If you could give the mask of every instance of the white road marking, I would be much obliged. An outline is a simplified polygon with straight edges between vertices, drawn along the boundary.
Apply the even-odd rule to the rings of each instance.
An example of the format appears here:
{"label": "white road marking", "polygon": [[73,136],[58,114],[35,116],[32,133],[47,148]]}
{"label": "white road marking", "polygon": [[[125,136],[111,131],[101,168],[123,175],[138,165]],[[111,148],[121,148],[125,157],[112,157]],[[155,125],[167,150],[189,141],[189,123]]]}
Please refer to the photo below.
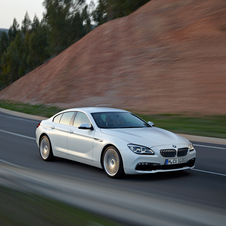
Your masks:
{"label": "white road marking", "polygon": [[38,123],[36,122],[41,120],[35,119],[28,119],[24,118],[21,116],[11,116],[3,114],[0,114],[1,116],[14,119],[17,120],[27,121],[36,123]]}
{"label": "white road marking", "polygon": [[36,138],[31,137],[19,134],[7,131],[3,130],[0,129],[0,133],[1,132],[13,135],[25,138],[33,140],[36,140]]}
{"label": "white road marking", "polygon": [[196,169],[192,169],[192,170],[204,173],[213,174],[213,175],[224,176],[226,177],[226,174],[218,173],[213,172],[209,171],[202,170]]}
{"label": "white road marking", "polygon": [[220,147],[209,146],[196,144],[192,144],[195,146],[205,147],[208,148],[219,149],[226,150],[226,148]]}
{"label": "white road marking", "polygon": [[0,159],[0,162],[10,165],[16,167],[23,168],[25,168],[21,166],[16,164],[11,163],[7,161]]}

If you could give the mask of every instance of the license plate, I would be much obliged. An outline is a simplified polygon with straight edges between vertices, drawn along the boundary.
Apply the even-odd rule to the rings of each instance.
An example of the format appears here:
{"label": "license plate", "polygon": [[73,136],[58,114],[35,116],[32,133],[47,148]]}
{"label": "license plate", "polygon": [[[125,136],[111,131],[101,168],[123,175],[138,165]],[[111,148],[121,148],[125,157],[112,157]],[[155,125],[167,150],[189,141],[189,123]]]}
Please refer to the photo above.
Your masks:
{"label": "license plate", "polygon": [[180,164],[185,162],[185,159],[183,158],[177,158],[173,159],[166,159],[165,164],[166,165]]}

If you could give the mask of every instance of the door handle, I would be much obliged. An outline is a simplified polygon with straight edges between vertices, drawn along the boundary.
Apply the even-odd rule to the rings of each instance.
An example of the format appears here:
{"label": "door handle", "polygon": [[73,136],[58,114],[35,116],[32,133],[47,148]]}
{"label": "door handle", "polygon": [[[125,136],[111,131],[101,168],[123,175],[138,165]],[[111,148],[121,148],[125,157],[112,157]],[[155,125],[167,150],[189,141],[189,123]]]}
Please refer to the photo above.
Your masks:
{"label": "door handle", "polygon": [[71,130],[69,130],[69,133],[72,134],[74,132]]}
{"label": "door handle", "polygon": [[55,129],[54,125],[53,127],[52,125],[51,129]]}

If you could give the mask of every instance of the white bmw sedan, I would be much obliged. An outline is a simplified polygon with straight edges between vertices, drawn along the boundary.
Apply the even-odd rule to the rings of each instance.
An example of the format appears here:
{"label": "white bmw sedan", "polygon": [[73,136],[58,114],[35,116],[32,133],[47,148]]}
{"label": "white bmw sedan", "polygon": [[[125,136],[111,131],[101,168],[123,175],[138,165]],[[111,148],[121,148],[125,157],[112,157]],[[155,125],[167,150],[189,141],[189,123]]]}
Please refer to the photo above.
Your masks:
{"label": "white bmw sedan", "polygon": [[138,174],[162,172],[191,169],[195,167],[196,152],[191,142],[184,138],[171,132],[158,128],[154,127],[154,123],[146,122],[137,116],[127,111],[118,109],[108,108],[91,107],[89,108],[77,108],[65,110],[60,112],[48,119],[40,122],[36,130],[36,140],[42,160],[49,161],[57,157],[68,159],[91,165],[96,167],[103,168],[108,176],[112,178],[118,178],[124,174]]}

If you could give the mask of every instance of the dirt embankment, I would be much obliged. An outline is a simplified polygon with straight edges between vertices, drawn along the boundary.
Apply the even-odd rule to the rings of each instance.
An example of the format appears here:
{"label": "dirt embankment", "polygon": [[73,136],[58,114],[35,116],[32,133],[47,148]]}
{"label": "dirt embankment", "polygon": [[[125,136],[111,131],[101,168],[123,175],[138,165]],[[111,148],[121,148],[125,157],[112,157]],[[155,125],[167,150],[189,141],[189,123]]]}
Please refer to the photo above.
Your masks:
{"label": "dirt embankment", "polygon": [[82,39],[48,62],[39,67],[0,92],[0,98],[32,103],[54,104],[64,108],[73,107],[103,105],[150,113],[173,113],[226,114],[226,0],[152,0],[134,13],[127,17],[111,21],[95,29]]}

